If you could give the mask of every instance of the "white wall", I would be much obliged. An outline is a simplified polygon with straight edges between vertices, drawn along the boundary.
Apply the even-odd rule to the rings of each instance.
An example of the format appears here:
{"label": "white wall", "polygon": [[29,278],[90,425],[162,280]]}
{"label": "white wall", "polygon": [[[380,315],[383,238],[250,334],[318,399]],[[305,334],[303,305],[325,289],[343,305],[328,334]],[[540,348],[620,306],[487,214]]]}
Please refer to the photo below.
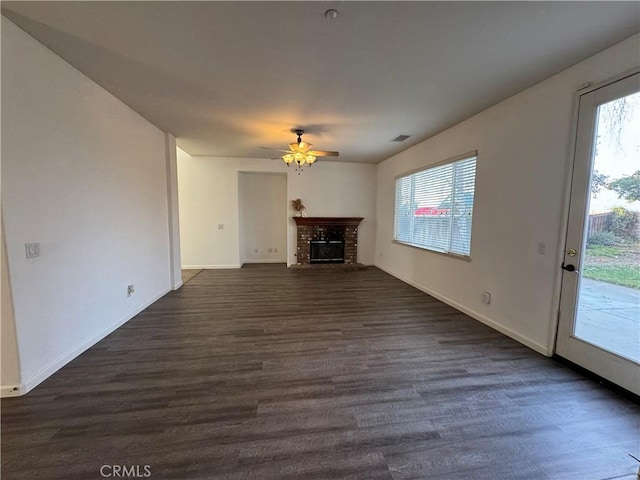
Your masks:
{"label": "white wall", "polygon": [[239,172],[239,221],[240,263],[286,263],[287,257],[287,226],[288,222],[287,185],[287,178],[285,174],[269,173],[253,173]]}
{"label": "white wall", "polygon": [[[479,114],[460,124],[385,161],[378,165],[376,262],[379,267],[451,304],[545,354],[552,353],[557,311],[560,253],[562,249],[568,173],[572,161],[571,152],[574,136],[576,91],[587,82],[598,82],[626,71],[639,64],[639,37],[635,36]],[[478,153],[471,263],[406,246],[393,243],[394,176],[476,149]],[[493,294],[491,305],[482,304],[481,297],[485,289]],[[546,242],[547,252],[544,256],[536,252],[539,241]]]}
{"label": "white wall", "polygon": [[[375,237],[375,199],[376,165],[332,162],[320,160],[297,176],[293,167],[287,167],[283,162],[265,159],[206,157],[192,157],[178,149],[178,175],[182,263],[184,268],[236,268],[240,266],[240,245],[238,195],[238,172],[274,172],[287,174],[288,233],[287,264],[296,264],[296,228],[290,203],[292,199],[301,198],[308,211],[309,216],[360,216],[365,218],[360,225],[359,233],[358,258],[361,263],[370,264],[374,263]],[[223,230],[218,229],[219,224],[225,225]]]}
{"label": "white wall", "polygon": [[[2,196],[8,263],[12,290],[21,377],[21,394],[25,392],[169,290],[170,286],[166,135],[4,18],[2,22]],[[42,256],[26,260],[25,242],[40,242]],[[135,284],[135,294],[127,299],[127,284]]]}

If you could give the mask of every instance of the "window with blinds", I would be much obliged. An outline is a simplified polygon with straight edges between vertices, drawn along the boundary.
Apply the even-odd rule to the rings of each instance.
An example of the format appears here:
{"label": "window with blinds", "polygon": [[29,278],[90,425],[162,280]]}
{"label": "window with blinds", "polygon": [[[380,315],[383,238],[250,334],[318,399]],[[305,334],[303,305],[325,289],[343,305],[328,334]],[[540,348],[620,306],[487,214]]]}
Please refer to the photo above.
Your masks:
{"label": "window with blinds", "polygon": [[476,152],[452,161],[397,178],[395,189],[395,228],[394,239],[399,242],[439,252],[466,256],[470,256],[471,233],[474,196],[476,161]]}

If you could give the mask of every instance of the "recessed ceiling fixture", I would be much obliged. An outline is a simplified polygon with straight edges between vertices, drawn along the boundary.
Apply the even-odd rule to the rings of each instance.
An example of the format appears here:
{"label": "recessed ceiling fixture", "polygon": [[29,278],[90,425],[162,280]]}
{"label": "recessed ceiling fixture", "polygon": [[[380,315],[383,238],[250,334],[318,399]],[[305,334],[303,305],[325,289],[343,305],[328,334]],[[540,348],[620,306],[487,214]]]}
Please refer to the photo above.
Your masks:
{"label": "recessed ceiling fixture", "polygon": [[[311,166],[316,161],[316,157],[327,156],[339,156],[339,152],[335,151],[330,151],[310,150],[312,145],[302,140],[302,136],[305,130],[297,129],[293,131],[297,136],[297,141],[289,144],[289,150],[277,150],[285,153],[282,157],[283,161],[289,166],[295,164],[299,174],[305,164]],[[261,148],[274,150],[266,147],[261,147]]]}
{"label": "recessed ceiling fixture", "polygon": [[334,9],[330,9],[326,11],[325,11],[324,15],[327,20],[335,20],[339,17],[339,13],[338,10]]}
{"label": "recessed ceiling fixture", "polygon": [[409,138],[411,136],[409,135],[399,135],[391,141],[396,142],[402,142]]}

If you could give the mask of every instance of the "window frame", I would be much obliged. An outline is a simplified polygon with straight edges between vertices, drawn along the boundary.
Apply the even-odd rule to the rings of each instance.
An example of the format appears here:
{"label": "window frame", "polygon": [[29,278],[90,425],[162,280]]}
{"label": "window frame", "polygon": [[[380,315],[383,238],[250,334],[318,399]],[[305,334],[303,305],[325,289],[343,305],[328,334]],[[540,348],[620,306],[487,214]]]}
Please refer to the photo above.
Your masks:
{"label": "window frame", "polygon": [[435,249],[436,248],[397,239],[397,217],[396,219],[397,207],[396,203],[397,197],[397,183],[398,179],[404,178],[424,171],[471,158],[475,158],[474,189],[472,211],[472,219],[475,208],[475,194],[476,190],[475,183],[477,175],[478,151],[474,150],[463,154],[457,155],[435,163],[398,174],[393,179],[394,188],[393,229],[393,235],[392,242],[397,244],[419,249],[425,251],[469,262],[471,261],[473,223],[472,221],[471,231],[469,235],[469,254],[463,254]]}

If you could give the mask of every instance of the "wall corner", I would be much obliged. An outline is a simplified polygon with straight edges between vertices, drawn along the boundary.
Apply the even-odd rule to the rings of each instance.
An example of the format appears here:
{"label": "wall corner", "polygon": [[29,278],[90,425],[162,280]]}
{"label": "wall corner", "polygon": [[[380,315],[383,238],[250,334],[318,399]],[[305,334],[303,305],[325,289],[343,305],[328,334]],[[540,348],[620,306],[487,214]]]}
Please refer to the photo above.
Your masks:
{"label": "wall corner", "polygon": [[1,323],[0,327],[1,335],[0,366],[0,397],[18,396],[26,393],[21,382],[21,376],[18,342],[17,336],[10,275],[6,247],[5,234],[3,222],[0,222],[2,225],[0,234],[1,254],[0,266],[1,274]]}
{"label": "wall corner", "polygon": [[182,287],[181,270],[180,237],[179,216],[178,186],[177,173],[177,162],[176,139],[171,133],[165,133],[165,145],[167,188],[168,229],[169,241],[170,281],[172,291]]}

